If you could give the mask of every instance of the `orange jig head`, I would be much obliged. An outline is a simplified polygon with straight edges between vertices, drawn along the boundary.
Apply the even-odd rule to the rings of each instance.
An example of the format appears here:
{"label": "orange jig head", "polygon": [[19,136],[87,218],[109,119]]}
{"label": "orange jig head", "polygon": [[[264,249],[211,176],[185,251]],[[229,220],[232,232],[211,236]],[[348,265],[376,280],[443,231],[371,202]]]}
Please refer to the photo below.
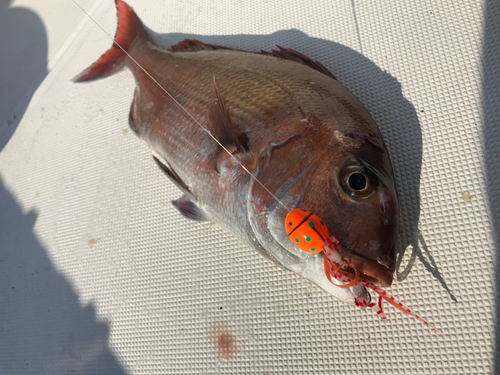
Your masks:
{"label": "orange jig head", "polygon": [[323,244],[330,236],[328,229],[321,219],[316,215],[304,209],[295,209],[286,216],[285,223],[287,233],[289,237],[299,249],[307,253],[317,254],[323,251]]}

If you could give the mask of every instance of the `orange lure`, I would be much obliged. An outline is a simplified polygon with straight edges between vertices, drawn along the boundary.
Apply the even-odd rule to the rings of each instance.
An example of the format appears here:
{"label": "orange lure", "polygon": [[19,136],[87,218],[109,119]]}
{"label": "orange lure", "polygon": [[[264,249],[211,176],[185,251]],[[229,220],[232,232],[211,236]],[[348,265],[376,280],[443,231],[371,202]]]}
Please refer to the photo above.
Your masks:
{"label": "orange lure", "polygon": [[369,303],[363,299],[356,298],[356,305],[364,310],[367,307],[371,308],[378,305],[378,309],[377,313],[383,321],[387,319],[382,309],[382,301],[384,300],[401,311],[416,318],[432,328],[444,338],[444,336],[433,326],[399,302],[385,291],[378,287],[372,282],[363,277],[359,271],[354,268],[354,275],[343,268],[349,264],[342,262],[340,255],[335,247],[339,243],[335,237],[331,237],[326,226],[318,216],[304,209],[295,209],[288,214],[285,220],[285,225],[287,233],[290,239],[298,248],[307,253],[316,254],[324,252],[324,267],[326,276],[331,283],[340,288],[349,288],[357,285],[361,285],[372,290],[379,295],[379,299],[378,304],[373,303]]}

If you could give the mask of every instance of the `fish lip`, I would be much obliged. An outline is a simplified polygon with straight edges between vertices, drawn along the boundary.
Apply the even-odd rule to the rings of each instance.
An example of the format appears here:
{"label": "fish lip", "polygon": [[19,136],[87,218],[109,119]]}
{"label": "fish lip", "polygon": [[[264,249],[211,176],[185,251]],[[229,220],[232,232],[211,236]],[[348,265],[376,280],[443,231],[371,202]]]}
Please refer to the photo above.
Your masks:
{"label": "fish lip", "polygon": [[393,281],[393,272],[388,268],[377,261],[355,252],[355,251],[339,243],[339,252],[344,261],[348,264],[349,267],[356,269],[364,275],[379,281],[387,287],[391,285]]}

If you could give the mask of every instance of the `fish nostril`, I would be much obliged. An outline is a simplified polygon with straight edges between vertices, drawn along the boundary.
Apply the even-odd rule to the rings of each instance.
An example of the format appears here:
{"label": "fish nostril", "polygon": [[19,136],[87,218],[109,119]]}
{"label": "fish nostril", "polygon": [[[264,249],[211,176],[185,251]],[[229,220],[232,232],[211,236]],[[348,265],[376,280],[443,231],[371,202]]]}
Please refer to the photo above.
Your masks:
{"label": "fish nostril", "polygon": [[381,246],[381,245],[378,241],[374,240],[368,241],[369,249],[373,251],[377,251]]}

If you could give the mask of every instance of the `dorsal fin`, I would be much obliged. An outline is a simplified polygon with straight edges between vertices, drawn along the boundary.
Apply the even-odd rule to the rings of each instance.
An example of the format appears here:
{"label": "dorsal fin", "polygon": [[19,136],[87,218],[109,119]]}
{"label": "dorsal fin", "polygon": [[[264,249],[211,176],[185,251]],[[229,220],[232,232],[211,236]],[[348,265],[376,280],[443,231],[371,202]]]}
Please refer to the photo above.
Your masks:
{"label": "dorsal fin", "polygon": [[190,39],[186,39],[169,48],[168,51],[173,52],[190,52],[206,50],[238,50],[232,48],[204,43],[198,40]]}
{"label": "dorsal fin", "polygon": [[[332,78],[337,80],[335,76],[320,62],[312,59],[302,53],[290,48],[285,48],[278,45],[279,50],[274,50],[268,51],[262,50],[258,53],[276,57],[301,63],[314,69]],[[190,52],[206,50],[233,50],[251,53],[256,53],[238,49],[204,43],[200,41],[191,39],[186,39],[171,47],[168,51],[173,52]]]}
{"label": "dorsal fin", "polygon": [[278,45],[279,50],[271,50],[271,52],[267,51],[261,50],[261,54],[274,56],[276,57],[285,59],[301,63],[310,67],[336,80],[336,78],[324,65],[317,60],[313,60],[307,56],[293,49],[289,48],[284,48]]}

